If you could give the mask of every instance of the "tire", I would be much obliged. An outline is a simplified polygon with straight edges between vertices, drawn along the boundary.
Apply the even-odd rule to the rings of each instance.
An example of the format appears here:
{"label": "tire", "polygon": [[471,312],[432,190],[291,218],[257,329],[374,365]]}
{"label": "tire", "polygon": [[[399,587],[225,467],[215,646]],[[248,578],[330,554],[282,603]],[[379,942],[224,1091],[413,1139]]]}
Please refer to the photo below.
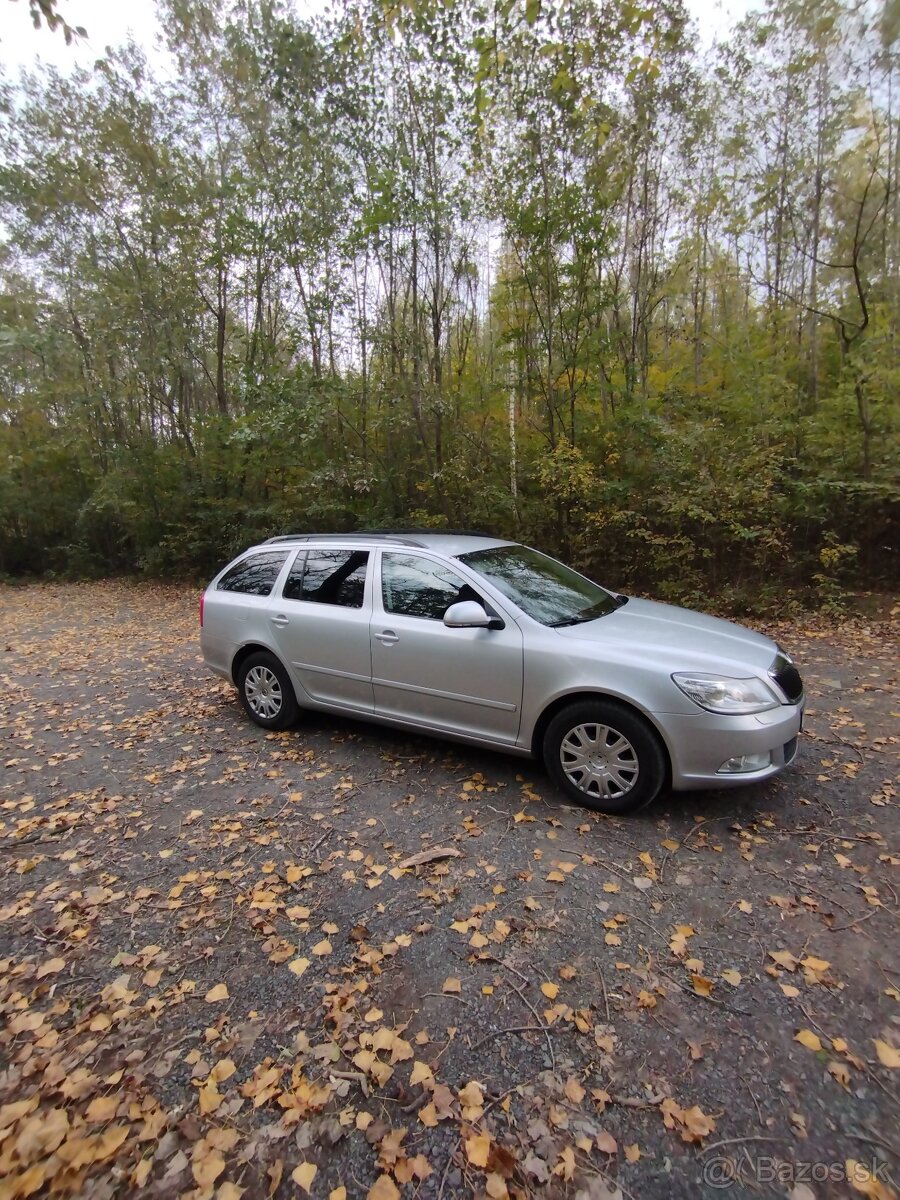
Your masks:
{"label": "tire", "polygon": [[264,651],[258,651],[248,656],[240,666],[236,680],[240,701],[246,713],[257,725],[269,730],[283,730],[295,722],[299,711],[293,686],[284,666],[274,655]]}
{"label": "tire", "polygon": [[656,734],[645,720],[626,707],[613,701],[599,699],[575,702],[553,717],[545,732],[542,749],[544,763],[551,778],[567,798],[586,808],[609,814],[624,814],[634,812],[648,805],[657,797],[666,779],[667,763],[665,753]]}

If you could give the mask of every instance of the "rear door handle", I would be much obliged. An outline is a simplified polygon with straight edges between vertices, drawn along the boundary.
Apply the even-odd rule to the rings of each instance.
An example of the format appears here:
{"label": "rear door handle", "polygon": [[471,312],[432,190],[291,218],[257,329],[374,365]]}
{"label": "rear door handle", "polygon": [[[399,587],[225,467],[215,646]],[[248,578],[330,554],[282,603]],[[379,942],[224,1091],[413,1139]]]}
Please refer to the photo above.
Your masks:
{"label": "rear door handle", "polygon": [[398,635],[392,630],[385,630],[380,633],[375,634],[376,639],[380,641],[384,646],[392,645],[399,641]]}
{"label": "rear door handle", "polygon": [[272,623],[278,626],[286,626],[289,622],[289,618],[283,614],[278,614],[271,617]]}

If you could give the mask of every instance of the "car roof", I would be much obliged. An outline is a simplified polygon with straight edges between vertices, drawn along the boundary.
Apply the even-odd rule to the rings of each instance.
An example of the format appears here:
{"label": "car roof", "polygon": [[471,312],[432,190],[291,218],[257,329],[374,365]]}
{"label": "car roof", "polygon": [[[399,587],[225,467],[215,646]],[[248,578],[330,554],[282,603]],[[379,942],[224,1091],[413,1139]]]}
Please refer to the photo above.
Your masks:
{"label": "car roof", "polygon": [[426,549],[454,557],[480,550],[517,544],[510,541],[475,532],[465,531],[386,531],[379,530],[330,534],[326,533],[294,534],[282,535],[268,539],[263,545],[279,544],[288,545],[294,544],[325,543],[363,545],[388,545],[395,547]]}

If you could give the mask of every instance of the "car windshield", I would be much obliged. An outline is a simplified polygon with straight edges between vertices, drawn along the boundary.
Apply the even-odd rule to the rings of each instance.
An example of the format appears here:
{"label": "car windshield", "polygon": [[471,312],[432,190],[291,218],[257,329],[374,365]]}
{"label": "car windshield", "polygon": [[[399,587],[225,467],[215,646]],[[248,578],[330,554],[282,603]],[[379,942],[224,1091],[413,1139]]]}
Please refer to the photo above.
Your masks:
{"label": "car windshield", "polygon": [[459,556],[460,560],[487,579],[529,616],[545,625],[559,627],[593,620],[614,611],[623,601],[558,561],[527,547],[512,545],[470,552]]}

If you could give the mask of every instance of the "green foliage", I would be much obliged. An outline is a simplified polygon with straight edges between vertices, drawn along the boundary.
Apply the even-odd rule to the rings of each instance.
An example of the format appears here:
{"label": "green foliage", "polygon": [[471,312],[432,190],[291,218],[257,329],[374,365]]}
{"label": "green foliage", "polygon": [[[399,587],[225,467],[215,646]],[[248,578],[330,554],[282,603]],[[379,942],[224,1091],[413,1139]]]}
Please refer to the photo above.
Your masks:
{"label": "green foliage", "polygon": [[786,591],[836,610],[853,587],[894,582],[900,325],[900,223],[894,42],[868,33],[865,12],[845,1],[772,0],[764,17],[749,16],[710,63],[698,58],[679,6],[597,6],[593,0],[353,4],[322,20],[302,23],[274,0],[165,0],[162,16],[175,70],[157,81],[135,48],[112,51],[89,73],[27,77],[2,95],[0,138],[0,572],[207,574],[250,541],[288,530],[404,525],[481,527],[559,552],[610,585],[739,612],[784,606]]}

